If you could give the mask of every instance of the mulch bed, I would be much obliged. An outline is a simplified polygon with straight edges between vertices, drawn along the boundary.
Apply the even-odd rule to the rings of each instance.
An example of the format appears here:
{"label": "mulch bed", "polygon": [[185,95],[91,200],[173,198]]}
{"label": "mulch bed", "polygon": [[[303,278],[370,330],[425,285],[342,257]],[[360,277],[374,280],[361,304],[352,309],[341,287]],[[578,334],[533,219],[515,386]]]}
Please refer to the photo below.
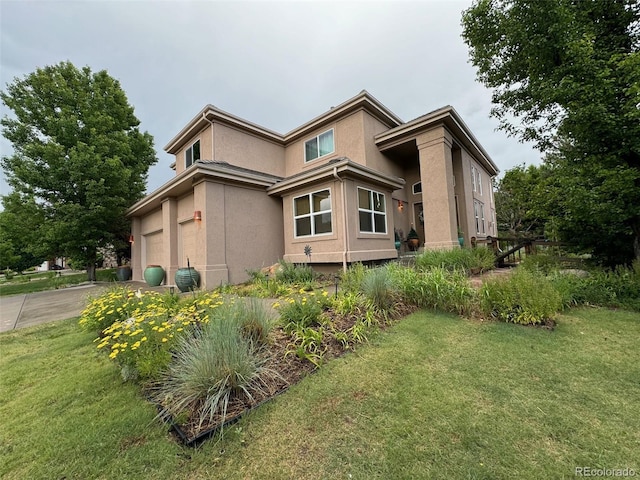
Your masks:
{"label": "mulch bed", "polygon": [[[217,433],[227,426],[237,421],[246,413],[282,393],[318,368],[312,362],[298,358],[294,353],[286,355],[287,349],[293,339],[279,327],[273,330],[270,335],[270,341],[266,353],[267,358],[265,366],[278,374],[266,382],[261,391],[252,393],[253,401],[244,396],[232,399],[229,404],[225,416],[219,415],[214,416],[211,422],[204,425],[199,426],[195,414],[192,423],[178,424],[171,418],[165,415],[164,420],[170,424],[178,440],[188,446],[196,446]],[[323,341],[324,352],[323,357],[324,362],[342,355],[353,348],[353,344],[346,347],[336,340],[330,334],[325,334]],[[353,326],[361,318],[355,315],[341,316],[327,310],[324,315],[331,317],[331,322],[335,329],[344,332]],[[416,308],[398,303],[394,309],[393,315],[386,321],[380,323],[379,328],[384,329],[390,325],[397,319],[401,318],[413,312]]]}

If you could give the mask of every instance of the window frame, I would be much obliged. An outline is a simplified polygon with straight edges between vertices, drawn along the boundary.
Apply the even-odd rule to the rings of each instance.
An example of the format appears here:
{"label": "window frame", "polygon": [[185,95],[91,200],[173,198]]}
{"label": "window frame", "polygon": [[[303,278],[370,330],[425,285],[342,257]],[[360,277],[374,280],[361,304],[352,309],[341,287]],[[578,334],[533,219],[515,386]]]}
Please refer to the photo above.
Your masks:
{"label": "window frame", "polygon": [[[335,153],[335,128],[331,128],[315,136],[306,140],[303,145],[304,155],[304,162],[306,163],[311,162],[331,154]],[[332,132],[332,151],[320,155],[320,137],[328,133],[328,132]],[[307,144],[315,140],[317,147],[318,156],[311,159],[307,158]]]}
{"label": "window frame", "polygon": [[486,234],[486,220],[484,212],[484,203],[478,200],[474,200],[474,215],[476,227],[476,234]]}
{"label": "window frame", "polygon": [[[192,143],[189,147],[185,149],[184,156],[185,165],[185,169],[190,167],[191,166],[197,161],[201,159],[201,155],[200,148],[201,145],[199,137],[197,140]],[[194,160],[193,157],[193,148],[197,143],[198,145],[198,158]],[[188,154],[190,151],[190,159],[188,159]]]}
{"label": "window frame", "polygon": [[477,192],[477,187],[476,172],[476,168],[473,164],[471,167],[471,168],[473,191],[473,192]]}
{"label": "window frame", "polygon": [[[292,202],[293,231],[294,239],[314,237],[333,235],[333,205],[331,188],[322,188],[324,189],[317,190],[301,195],[293,197]],[[313,210],[313,195],[325,191],[329,193],[329,198],[331,205],[329,210],[322,210],[315,212]],[[329,232],[319,233],[315,233],[315,227],[314,216],[325,214],[329,213],[330,217],[331,229]],[[298,235],[296,221],[303,218],[310,218],[311,233],[307,235]],[[310,212],[308,214],[296,215],[296,199],[307,197],[309,200],[309,208]]]}
{"label": "window frame", "polygon": [[[385,194],[369,188],[359,186],[357,189],[359,233],[363,234],[386,235],[388,234],[387,208],[387,202]],[[360,197],[359,190],[361,190],[369,192],[369,198],[373,209],[368,209],[360,207]],[[362,230],[362,226],[360,220],[360,214],[361,212],[370,214],[371,223],[372,227],[372,231]],[[378,211],[373,208],[374,202],[373,194],[381,195],[384,200],[384,211],[382,212]],[[384,219],[384,232],[379,232],[375,230],[376,226],[375,219],[375,215],[383,215]]]}
{"label": "window frame", "polygon": [[[418,195],[422,194],[422,182],[420,181],[418,182],[417,182],[412,185],[412,194],[414,195]],[[419,184],[420,190],[421,191],[416,192],[416,188]]]}

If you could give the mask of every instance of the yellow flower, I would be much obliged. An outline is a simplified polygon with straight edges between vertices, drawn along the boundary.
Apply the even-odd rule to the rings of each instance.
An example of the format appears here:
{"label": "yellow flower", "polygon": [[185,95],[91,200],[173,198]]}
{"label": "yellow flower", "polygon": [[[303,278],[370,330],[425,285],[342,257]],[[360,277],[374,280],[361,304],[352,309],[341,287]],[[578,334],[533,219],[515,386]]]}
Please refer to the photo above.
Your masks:
{"label": "yellow flower", "polygon": [[114,359],[117,355],[119,352],[119,350],[115,349],[117,350],[114,350],[110,353],[109,358]]}
{"label": "yellow flower", "polygon": [[161,341],[164,343],[168,341],[169,340],[165,337],[163,337]]}

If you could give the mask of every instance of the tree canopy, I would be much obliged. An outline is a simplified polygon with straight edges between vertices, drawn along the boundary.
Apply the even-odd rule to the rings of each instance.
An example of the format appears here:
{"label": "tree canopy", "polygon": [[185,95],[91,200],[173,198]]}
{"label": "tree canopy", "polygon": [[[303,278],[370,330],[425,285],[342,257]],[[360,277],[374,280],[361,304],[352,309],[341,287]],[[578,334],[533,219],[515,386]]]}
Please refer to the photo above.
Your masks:
{"label": "tree canopy", "polygon": [[564,193],[557,198],[563,211],[559,217],[562,235],[599,256],[606,263],[640,257],[640,5],[634,0],[477,0],[463,15],[463,36],[470,49],[471,62],[478,68],[478,79],[493,90],[493,115],[499,119],[501,128],[523,140],[533,140],[540,150],[547,153],[546,162],[551,170],[552,183]]}
{"label": "tree canopy", "polygon": [[15,79],[0,96],[13,115],[1,118],[2,133],[13,145],[13,155],[2,158],[1,163],[14,193],[34,198],[34,204],[42,215],[41,223],[32,225],[50,254],[62,254],[86,265],[91,280],[95,279],[94,267],[100,247],[112,246],[128,234],[128,224],[124,215],[126,209],[145,194],[148,169],[157,162],[151,135],[139,130],[139,122],[119,83],[104,70],[94,73],[87,67],[79,69],[68,61],[41,68],[21,79]]}

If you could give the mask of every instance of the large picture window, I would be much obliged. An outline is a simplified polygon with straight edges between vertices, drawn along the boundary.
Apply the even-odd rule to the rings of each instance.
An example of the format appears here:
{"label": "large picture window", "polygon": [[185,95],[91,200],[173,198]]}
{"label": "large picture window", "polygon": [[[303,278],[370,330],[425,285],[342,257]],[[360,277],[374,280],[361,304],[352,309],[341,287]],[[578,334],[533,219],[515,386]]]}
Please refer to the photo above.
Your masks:
{"label": "large picture window", "polygon": [[185,154],[185,168],[189,167],[198,160],[200,160],[200,141],[199,139],[188,148],[186,149]]}
{"label": "large picture window", "polygon": [[360,232],[371,233],[380,233],[387,234],[386,217],[386,210],[385,195],[381,193],[362,188],[358,188],[358,202],[359,216]]}
{"label": "large picture window", "polygon": [[331,129],[305,142],[305,163],[315,159],[334,152],[334,133],[333,129]]}
{"label": "large picture window", "polygon": [[294,219],[295,237],[301,237],[328,234],[332,233],[331,202],[330,190],[323,190],[294,198]]}

